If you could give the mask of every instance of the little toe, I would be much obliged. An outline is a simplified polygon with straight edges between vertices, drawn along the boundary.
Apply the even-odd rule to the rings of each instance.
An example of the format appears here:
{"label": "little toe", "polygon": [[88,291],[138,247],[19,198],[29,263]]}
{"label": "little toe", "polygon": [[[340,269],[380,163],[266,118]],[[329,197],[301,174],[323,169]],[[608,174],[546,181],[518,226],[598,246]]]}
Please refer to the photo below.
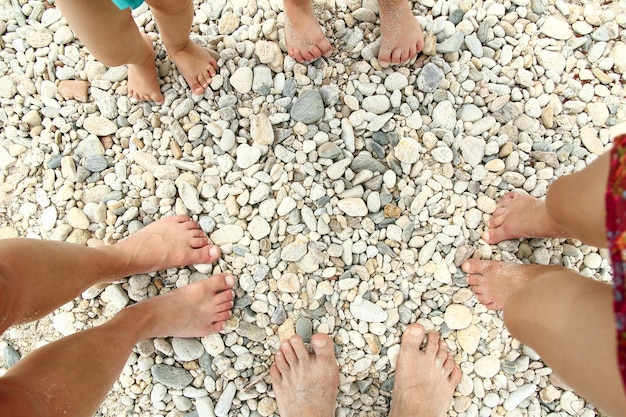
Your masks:
{"label": "little toe", "polygon": [[454,358],[449,352],[445,361],[443,365],[444,376],[445,375],[449,377],[455,369],[456,365]]}
{"label": "little toe", "polygon": [[[282,382],[282,375],[280,370],[276,363],[273,363],[270,369],[270,376],[272,383],[272,385],[280,385]],[[278,352],[275,357],[276,362],[278,359]]]}

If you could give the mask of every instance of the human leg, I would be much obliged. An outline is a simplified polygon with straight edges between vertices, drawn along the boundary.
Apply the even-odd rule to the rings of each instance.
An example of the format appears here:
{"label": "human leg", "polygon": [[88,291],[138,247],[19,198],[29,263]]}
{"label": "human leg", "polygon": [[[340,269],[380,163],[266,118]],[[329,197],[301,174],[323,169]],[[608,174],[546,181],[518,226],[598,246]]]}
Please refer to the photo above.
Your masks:
{"label": "human leg", "polygon": [[14,324],[26,322],[42,317],[96,283],[107,282],[131,275],[197,263],[212,263],[221,255],[218,247],[209,244],[208,239],[197,223],[192,221],[185,215],[164,218],[147,226],[136,233],[114,245],[92,248],[64,242],[44,241],[29,239],[14,239],[0,240],[0,288],[5,287],[8,291],[0,291],[0,306],[4,306],[0,320],[0,332]]}
{"label": "human leg", "polygon": [[217,63],[208,51],[195,44],[189,37],[193,18],[193,0],[147,0],[159,28],[164,45],[168,53],[194,94],[201,95],[208,86],[212,78],[216,73]]}
{"label": "human leg", "polygon": [[[450,405],[454,391],[461,379],[461,373],[460,369],[447,349],[447,345],[436,332],[431,332],[426,336],[424,328],[418,324],[413,324],[405,330],[397,363],[390,413],[390,417],[417,416],[442,417],[446,415]],[[424,349],[420,348],[426,337],[427,341]]]}
{"label": "human leg", "polygon": [[299,62],[310,62],[315,60],[322,56],[327,57],[331,55],[332,49],[330,43],[323,33],[314,11],[310,0],[285,0],[284,4],[286,17],[285,24],[286,41],[289,55]]}
{"label": "human leg", "polygon": [[421,26],[412,13],[408,0],[378,0],[380,12],[381,26],[381,41],[378,58],[380,65],[385,68],[392,64],[398,64],[406,61],[412,58],[424,48],[424,39]]}
{"label": "human leg", "polygon": [[504,312],[505,323],[512,335],[523,343],[533,348],[564,382],[570,386],[580,395],[613,417],[626,416],[626,392],[619,371],[617,356],[616,327],[612,306],[613,299],[610,285],[583,277],[575,272],[563,269],[556,269],[539,276],[522,289],[511,296],[505,305]]}
{"label": "human leg", "polygon": [[339,374],[332,340],[325,334],[315,334],[310,341],[315,354],[309,353],[301,337],[297,335],[283,341],[275,356],[275,364],[272,365],[270,373],[273,388],[281,417],[331,417],[335,415],[336,399],[338,391]]}
{"label": "human leg", "polygon": [[93,415],[123,368],[134,345],[140,341],[152,337],[197,337],[222,330],[233,306],[233,291],[234,277],[226,274],[220,274],[172,291],[160,296],[143,301],[123,310],[108,322],[100,326],[74,334],[40,348],[21,360],[0,379],[0,415],[27,415],[32,416],[63,415],[68,417]]}
{"label": "human leg", "polygon": [[78,0],[57,0],[57,4],[72,29],[87,48],[99,61],[109,66],[129,65],[128,78],[128,91],[131,96],[139,100],[153,101],[157,103],[163,102],[163,96],[160,91],[154,59],[154,51],[150,38],[140,33],[129,10],[119,10],[111,0],[90,0],[86,2]]}

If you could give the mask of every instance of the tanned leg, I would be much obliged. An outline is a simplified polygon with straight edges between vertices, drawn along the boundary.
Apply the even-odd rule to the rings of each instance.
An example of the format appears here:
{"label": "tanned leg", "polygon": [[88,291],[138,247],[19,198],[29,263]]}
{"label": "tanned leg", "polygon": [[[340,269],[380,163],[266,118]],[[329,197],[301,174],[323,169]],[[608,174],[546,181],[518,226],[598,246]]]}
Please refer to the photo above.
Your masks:
{"label": "tanned leg", "polygon": [[8,416],[59,416],[76,417],[93,415],[123,368],[134,345],[145,338],[174,336],[183,337],[197,337],[222,330],[232,313],[234,277],[224,274],[220,274],[134,305],[123,310],[106,324],[74,334],[40,348],[21,360],[0,379],[0,414]]}
{"label": "tanned leg", "polygon": [[84,290],[97,283],[106,282],[132,275],[197,263],[213,263],[220,255],[219,248],[210,244],[206,235],[197,224],[186,216],[165,217],[147,226],[136,233],[114,245],[95,248],[64,242],[46,241],[30,239],[14,239],[0,240],[0,288],[4,287],[7,291],[0,291],[0,332],[12,325],[26,322],[40,318],[79,295]]}

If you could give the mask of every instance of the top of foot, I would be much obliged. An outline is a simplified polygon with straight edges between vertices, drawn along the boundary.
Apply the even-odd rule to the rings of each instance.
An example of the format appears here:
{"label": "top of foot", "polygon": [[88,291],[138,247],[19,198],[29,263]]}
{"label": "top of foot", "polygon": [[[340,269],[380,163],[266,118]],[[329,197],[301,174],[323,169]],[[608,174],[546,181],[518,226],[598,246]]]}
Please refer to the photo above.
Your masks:
{"label": "top of foot", "polygon": [[428,333],[426,346],[423,350],[421,346],[426,336],[424,328],[418,324],[413,324],[407,328],[403,335],[400,351],[396,367],[396,372],[391,404],[390,417],[426,416],[431,417],[442,417],[446,415],[451,403],[453,394],[461,379],[461,373],[460,369],[447,349],[447,345],[439,337],[437,333],[433,332]]}
{"label": "top of foot", "polygon": [[399,64],[408,61],[417,55],[424,47],[424,38],[420,24],[412,13],[408,1],[397,7],[387,10],[391,6],[381,7],[381,42],[378,56],[378,60],[381,67],[385,68],[393,64]]}
{"label": "top of foot", "polygon": [[332,52],[332,47],[329,41],[325,36],[322,31],[310,3],[303,8],[285,1],[286,15],[285,22],[286,42],[288,50],[288,54],[298,62],[302,63],[314,61],[322,56],[329,57]]}
{"label": "top of foot", "polygon": [[216,75],[217,63],[209,51],[195,44],[193,41],[189,40],[182,48],[178,49],[168,48],[168,53],[195,96],[196,95],[202,95],[211,82],[212,77]]}
{"label": "top of foot", "polygon": [[200,229],[198,224],[185,215],[163,218],[145,227],[132,235],[109,248],[118,252],[120,256],[128,260],[128,275],[143,273],[196,264],[214,263],[219,257],[221,253],[218,247],[211,244],[206,234]]}
{"label": "top of foot", "polygon": [[509,192],[500,199],[491,220],[488,223],[488,229],[482,235],[483,240],[490,244],[495,244],[505,240],[523,238],[540,238],[565,237],[565,232],[555,223],[549,217],[544,200],[538,199],[529,195],[517,192]]}
{"label": "top of foot", "polygon": [[338,392],[339,375],[334,350],[334,344],[328,336],[323,334],[315,334],[310,341],[315,354],[309,353],[301,337],[296,335],[287,340],[283,341],[275,356],[275,363],[271,368],[271,376],[272,384],[281,417],[333,417],[335,413],[336,399]]}

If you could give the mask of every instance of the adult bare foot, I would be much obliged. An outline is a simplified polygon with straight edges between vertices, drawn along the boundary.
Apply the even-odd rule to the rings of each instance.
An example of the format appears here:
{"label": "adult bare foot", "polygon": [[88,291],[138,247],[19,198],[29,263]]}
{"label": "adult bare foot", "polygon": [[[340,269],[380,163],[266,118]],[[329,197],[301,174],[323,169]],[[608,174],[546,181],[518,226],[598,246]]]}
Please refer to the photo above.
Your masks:
{"label": "adult bare foot", "polygon": [[482,237],[487,243],[494,244],[504,240],[523,238],[563,238],[567,237],[565,231],[561,227],[551,220],[547,212],[545,201],[538,199],[526,194],[515,192],[509,192],[499,200],[498,205],[491,219],[488,223],[488,230],[483,233]]}
{"label": "adult bare foot", "polygon": [[461,379],[461,369],[456,365],[452,356],[448,351],[446,343],[439,339],[439,335],[434,332],[428,333],[426,347],[422,351],[421,346],[426,336],[423,326],[416,324],[412,324],[404,332],[397,364],[390,413],[390,417],[418,416],[441,417],[446,415],[450,405],[454,391]]}
{"label": "adult bare foot", "polygon": [[190,39],[182,48],[177,49],[166,46],[168,53],[194,94],[201,95],[208,86],[212,78],[216,73],[217,63],[210,53],[205,49],[199,46]]}
{"label": "adult bare foot", "polygon": [[543,273],[551,271],[555,268],[564,268],[559,266],[549,266],[532,264],[526,265],[495,261],[470,259],[462,264],[462,270],[468,274],[467,279],[468,283],[480,302],[485,305],[488,309],[495,310],[499,310],[503,309],[509,297],[522,288],[531,280]]}
{"label": "adult bare foot", "polygon": [[332,47],[322,31],[311,4],[311,0],[285,0],[284,4],[286,13],[285,24],[286,42],[289,55],[300,63],[313,61],[322,56],[327,57],[331,55],[332,51]]}
{"label": "adult bare foot", "polygon": [[232,314],[234,293],[232,289],[236,279],[230,274],[217,274],[211,277],[174,290],[162,295],[142,301],[124,310],[130,313],[137,313],[146,323],[142,328],[142,338],[175,336],[176,337],[198,337],[223,330],[226,321]]}
{"label": "adult bare foot", "polygon": [[338,385],[339,379],[338,368],[335,358],[333,341],[325,334],[314,334],[311,340],[311,344],[315,353],[310,354],[304,344],[302,338],[298,335],[292,337],[288,340],[283,341],[275,356],[275,363],[270,370],[273,388],[281,417],[331,417],[335,415],[336,400],[338,392]]}
{"label": "adult bare foot", "polygon": [[402,63],[416,56],[424,47],[424,38],[420,24],[412,13],[408,0],[379,0],[380,15],[381,21],[381,41],[378,58],[381,67],[385,68],[392,64],[397,64]]}
{"label": "adult bare foot", "polygon": [[154,56],[154,49],[151,40],[148,35],[143,34],[143,38],[145,43],[145,47],[149,50],[147,57],[143,62],[134,64],[129,64],[127,86],[129,95],[134,98],[141,101],[152,101],[158,104],[163,103],[164,99],[159,86],[156,70]]}
{"label": "adult bare foot", "polygon": [[211,263],[217,260],[221,253],[218,247],[211,244],[206,234],[200,229],[198,224],[185,215],[163,218],[145,227],[134,234],[112,246],[101,247],[101,250],[114,250],[119,258],[125,260],[126,264],[127,275],[142,273],[195,264]]}

